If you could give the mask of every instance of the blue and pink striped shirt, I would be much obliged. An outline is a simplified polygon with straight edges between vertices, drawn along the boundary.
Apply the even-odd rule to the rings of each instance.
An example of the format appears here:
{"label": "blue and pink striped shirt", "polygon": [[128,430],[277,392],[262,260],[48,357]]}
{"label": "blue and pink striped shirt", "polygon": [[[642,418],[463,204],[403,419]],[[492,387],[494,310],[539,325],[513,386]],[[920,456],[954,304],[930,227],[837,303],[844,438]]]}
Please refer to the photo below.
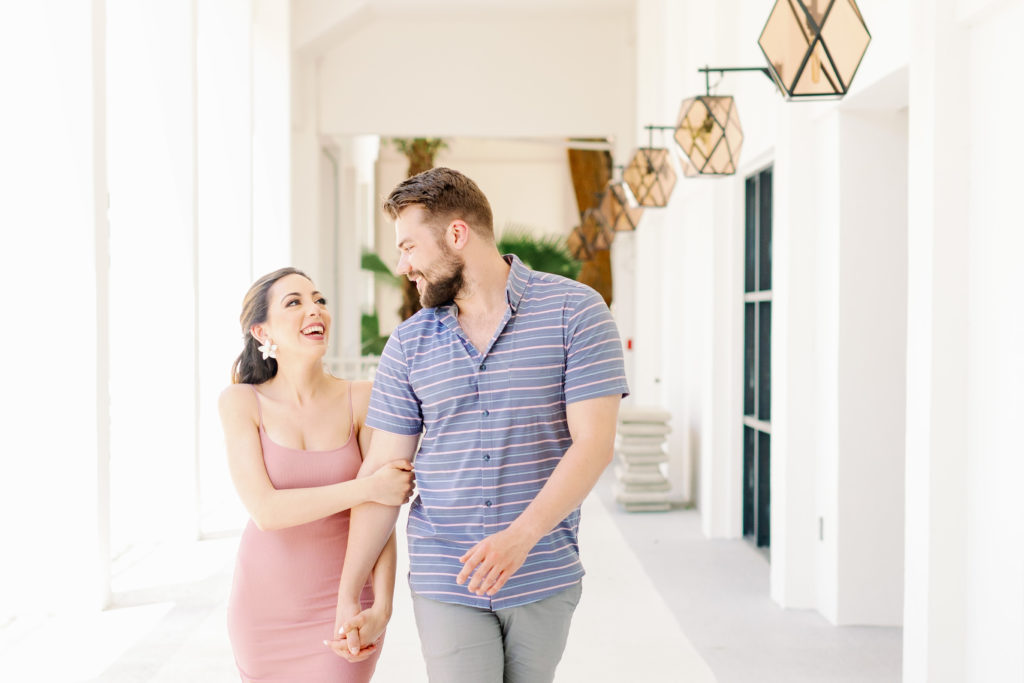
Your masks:
{"label": "blue and pink striped shirt", "polygon": [[578,508],[538,542],[520,569],[493,598],[475,595],[455,583],[463,553],[485,537],[506,528],[535,498],[571,443],[566,417],[566,404],[601,396],[628,394],[619,334],[605,302],[593,289],[574,281],[529,269],[513,255],[506,290],[509,307],[487,349],[481,355],[459,327],[455,304],[422,310],[398,326],[384,350],[375,379],[367,419],[370,427],[398,434],[424,434],[415,461],[418,494],[411,506],[408,525],[411,588],[422,596],[442,601],[493,609],[522,605],[545,598],[578,582],[584,574],[578,549]]}

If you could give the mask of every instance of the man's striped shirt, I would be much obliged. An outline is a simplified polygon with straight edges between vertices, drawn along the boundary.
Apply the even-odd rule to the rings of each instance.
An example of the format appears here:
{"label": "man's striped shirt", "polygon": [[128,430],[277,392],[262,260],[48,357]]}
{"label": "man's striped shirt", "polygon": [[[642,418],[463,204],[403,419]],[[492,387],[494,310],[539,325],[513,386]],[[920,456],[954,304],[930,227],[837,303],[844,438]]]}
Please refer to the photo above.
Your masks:
{"label": "man's striped shirt", "polygon": [[436,600],[493,609],[522,605],[545,598],[578,582],[584,574],[578,549],[578,508],[539,541],[522,566],[494,597],[477,596],[455,583],[463,553],[484,538],[509,526],[537,495],[572,442],[566,420],[566,404],[602,396],[628,394],[619,335],[606,304],[594,290],[573,280],[530,270],[513,255],[506,290],[509,307],[483,355],[472,345],[458,324],[455,304],[422,310],[397,327],[386,346],[376,374],[367,419],[370,427],[398,434],[424,434],[415,460],[417,493],[409,514],[410,585],[418,594]]}

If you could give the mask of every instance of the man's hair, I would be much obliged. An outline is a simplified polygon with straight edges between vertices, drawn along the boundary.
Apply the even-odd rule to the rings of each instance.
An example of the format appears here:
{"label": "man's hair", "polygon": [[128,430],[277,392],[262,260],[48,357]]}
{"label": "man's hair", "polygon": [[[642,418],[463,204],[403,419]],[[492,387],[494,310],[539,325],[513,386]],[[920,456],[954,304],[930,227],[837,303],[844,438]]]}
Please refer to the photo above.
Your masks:
{"label": "man's hair", "polygon": [[461,173],[449,168],[437,167],[413,176],[399,183],[383,202],[382,209],[394,220],[408,206],[419,205],[424,208],[429,222],[440,230],[447,226],[451,220],[458,219],[464,220],[474,232],[490,241],[494,240],[492,211],[487,198],[473,181]]}

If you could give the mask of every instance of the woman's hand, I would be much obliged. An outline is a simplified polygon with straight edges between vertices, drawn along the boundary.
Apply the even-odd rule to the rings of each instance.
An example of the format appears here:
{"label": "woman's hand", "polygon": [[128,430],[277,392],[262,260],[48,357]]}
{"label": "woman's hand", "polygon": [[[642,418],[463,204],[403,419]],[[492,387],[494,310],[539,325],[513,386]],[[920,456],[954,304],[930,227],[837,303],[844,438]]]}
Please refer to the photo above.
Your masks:
{"label": "woman's hand", "polygon": [[414,476],[412,464],[406,460],[398,459],[384,465],[368,478],[370,485],[368,501],[391,506],[398,506],[408,502],[412,494],[414,485]]}
{"label": "woman's hand", "polygon": [[333,641],[323,641],[334,653],[352,662],[364,661],[378,649],[390,616],[383,608],[377,605],[358,612],[359,607],[339,604],[335,624],[335,635]]}

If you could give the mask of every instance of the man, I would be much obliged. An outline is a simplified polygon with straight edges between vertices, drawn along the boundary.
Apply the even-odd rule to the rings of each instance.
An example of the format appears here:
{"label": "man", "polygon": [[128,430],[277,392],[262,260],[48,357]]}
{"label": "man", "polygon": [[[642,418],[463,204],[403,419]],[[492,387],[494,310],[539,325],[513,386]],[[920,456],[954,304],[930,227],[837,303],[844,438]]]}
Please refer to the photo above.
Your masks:
{"label": "man", "polygon": [[[396,328],[384,351],[375,379],[367,421],[376,431],[359,476],[366,476],[395,457],[412,459],[414,452],[418,495],[409,511],[410,580],[417,623],[430,680],[446,683],[550,682],[565,645],[571,618],[580,596],[583,572],[578,549],[579,506],[611,459],[619,401],[628,393],[618,332],[603,300],[590,288],[565,278],[529,270],[516,257],[502,257],[496,248],[489,202],[473,181],[456,171],[437,167],[401,182],[383,204],[395,223],[400,273],[416,283],[423,309]],[[339,595],[339,624],[352,654],[376,640],[383,628],[359,614],[358,595],[396,520],[398,508],[367,503],[354,509]]]}

